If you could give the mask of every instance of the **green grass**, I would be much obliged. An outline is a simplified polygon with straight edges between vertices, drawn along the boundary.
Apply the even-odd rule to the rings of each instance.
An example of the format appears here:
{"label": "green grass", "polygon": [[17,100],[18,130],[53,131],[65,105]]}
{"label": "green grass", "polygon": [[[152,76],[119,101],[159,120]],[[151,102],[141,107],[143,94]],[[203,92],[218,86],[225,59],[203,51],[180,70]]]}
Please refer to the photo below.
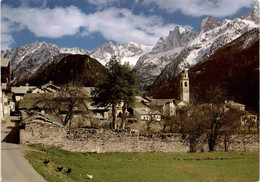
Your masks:
{"label": "green grass", "polygon": [[[37,146],[32,146],[32,148],[40,151],[26,151],[25,156],[33,166],[47,181],[54,182],[73,182],[90,181],[86,178],[88,173],[94,176],[91,181],[96,182],[173,182],[171,181],[178,182],[178,181],[185,182],[196,181],[200,182],[204,181],[237,182],[244,182],[259,181],[259,157],[258,152],[221,152],[199,153],[105,153],[101,154],[91,153],[75,153]],[[56,170],[57,166],[62,166],[66,169],[71,166],[72,171],[69,175],[63,171],[58,173]],[[46,159],[50,160],[49,164],[46,165],[42,162]]]}

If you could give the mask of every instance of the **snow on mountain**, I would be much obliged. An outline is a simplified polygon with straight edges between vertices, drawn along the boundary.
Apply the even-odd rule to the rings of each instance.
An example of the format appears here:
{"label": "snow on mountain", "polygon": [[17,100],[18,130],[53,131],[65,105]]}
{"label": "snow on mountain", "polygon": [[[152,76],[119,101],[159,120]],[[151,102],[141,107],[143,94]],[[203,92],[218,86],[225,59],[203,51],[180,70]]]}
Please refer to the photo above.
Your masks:
{"label": "snow on mountain", "polygon": [[11,59],[11,64],[13,68],[14,72],[14,84],[18,83],[25,79],[29,79],[37,70],[46,68],[53,60],[53,57],[63,53],[69,54],[73,54],[90,55],[91,57],[96,59],[104,65],[111,57],[115,55],[122,62],[129,62],[132,67],[135,65],[140,56],[150,51],[152,47],[146,46],[132,42],[124,45],[117,44],[115,45],[111,42],[103,44],[102,46],[92,50],[93,51],[89,51],[78,47],[70,48],[63,47],[61,48],[56,45],[52,44],[48,44],[45,42],[41,42],[37,41],[35,42],[15,49],[9,50],[1,50],[1,58],[7,58]]}
{"label": "snow on mountain", "polygon": [[162,37],[161,37],[153,48],[150,52],[140,57],[135,67],[136,70],[138,75],[142,81],[141,86],[149,85],[153,83],[154,79],[159,75],[166,65],[170,63],[172,59],[175,59],[182,49],[192,40],[196,37],[197,33],[193,32],[189,29],[185,29],[179,26],[176,26],[174,30],[169,32],[169,34],[166,38]]}
{"label": "snow on mountain", "polygon": [[[175,30],[169,34],[169,36],[165,38],[160,38],[156,45],[151,52],[141,57],[138,61],[136,67],[138,73],[143,81],[140,86],[144,87],[152,84],[155,79],[162,84],[166,84],[167,80],[181,72],[186,67],[190,67],[207,58],[215,52],[220,47],[234,40],[246,32],[255,27],[259,27],[259,7],[255,6],[249,14],[243,17],[234,19],[234,20],[225,19],[220,22],[216,21],[212,16],[205,18],[201,23],[200,29],[198,33],[192,32],[187,30],[184,34],[182,29],[179,31]],[[160,74],[159,70],[163,70]],[[157,78],[156,78],[159,74],[161,75]],[[181,29],[178,26],[177,29]]]}
{"label": "snow on mountain", "polygon": [[211,55],[219,48],[234,40],[240,36],[244,33],[256,27],[260,28],[259,27],[259,7],[255,6],[251,12],[246,16],[232,20],[225,19],[220,22],[218,22],[211,17],[206,18],[202,21],[200,31],[198,35],[194,40],[190,41],[186,47],[182,49],[178,56],[167,65],[156,80],[155,80],[154,84],[158,84],[162,85],[166,84],[169,79],[175,76],[179,73],[185,68],[190,67],[207,58]]}
{"label": "snow on mountain", "polygon": [[70,48],[64,47],[62,47],[59,49],[61,53],[74,54],[74,55],[77,54],[84,55],[88,55],[91,53],[89,51],[78,47]]}
{"label": "snow on mountain", "polygon": [[13,67],[14,83],[16,83],[24,79],[28,78],[40,68],[42,68],[48,65],[53,59],[53,57],[60,54],[59,47],[53,44],[48,44],[45,42],[41,42],[37,41],[35,42],[15,49],[9,50],[1,51],[1,58],[10,58],[11,60],[11,66]]}
{"label": "snow on mountain", "polygon": [[133,67],[136,63],[140,56],[141,56],[150,51],[152,47],[150,46],[146,46],[132,42],[128,42],[130,43],[124,45],[118,44],[114,45],[113,42],[109,42],[102,45],[102,46],[92,50],[91,52],[90,50],[90,55],[91,57],[96,59],[101,62],[101,64],[105,65],[108,60],[113,56],[116,56],[118,60],[120,60],[122,63],[127,62]]}
{"label": "snow on mountain", "polygon": [[221,24],[217,21],[211,16],[208,17],[203,20],[202,19],[201,25],[199,30],[199,34],[206,32],[209,30],[213,29],[220,25]]}

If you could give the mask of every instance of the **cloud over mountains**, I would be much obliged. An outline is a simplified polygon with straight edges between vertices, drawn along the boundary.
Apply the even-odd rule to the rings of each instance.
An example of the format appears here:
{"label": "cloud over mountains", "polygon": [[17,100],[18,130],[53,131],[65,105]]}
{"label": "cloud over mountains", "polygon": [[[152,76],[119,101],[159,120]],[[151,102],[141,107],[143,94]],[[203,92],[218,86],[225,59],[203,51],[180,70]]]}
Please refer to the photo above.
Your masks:
{"label": "cloud over mountains", "polygon": [[[76,35],[84,37],[91,37],[94,33],[98,33],[105,39],[114,41],[123,44],[132,41],[146,45],[154,45],[159,37],[168,35],[169,31],[174,29],[177,24],[171,21],[166,21],[164,16],[154,12],[163,10],[169,16],[173,15],[170,13],[178,12],[184,15],[195,17],[199,17],[203,15],[212,15],[217,17],[221,17],[231,15],[238,11],[243,7],[250,7],[256,4],[256,0],[242,0],[244,1],[230,0],[221,1],[213,0],[159,0],[96,0],[80,0],[94,6],[94,11],[90,12],[83,11],[85,7],[79,7],[79,5],[58,5],[48,6],[53,1],[43,0],[19,0],[20,5],[15,7],[9,4],[2,3],[2,17],[1,21],[2,29],[1,33],[2,37],[1,43],[2,49],[7,49],[12,47],[15,42],[13,34],[25,30],[29,30],[35,37],[39,37],[56,39],[65,36],[72,36]],[[192,29],[192,26],[185,22],[180,26]],[[154,14],[145,12],[145,8],[153,10]],[[133,7],[137,7],[142,11],[136,12]]]}
{"label": "cloud over mountains", "polygon": [[36,8],[24,7],[14,8],[7,6],[3,6],[2,9],[2,23],[5,28],[4,36],[10,37],[2,43],[2,48],[8,48],[13,41],[11,35],[12,31],[19,31],[12,28],[13,26],[18,25],[29,30],[38,37],[59,38],[66,35],[72,35],[79,34],[83,36],[88,36],[95,32],[101,33],[104,38],[108,40],[113,40],[120,43],[127,43],[132,41],[146,45],[151,45],[155,44],[158,38],[163,35],[167,35],[168,31],[175,28],[176,24],[164,24],[163,19],[157,16],[153,16],[137,15],[133,13],[128,9],[109,8],[90,14],[86,14],[78,8],[74,6],[70,6],[65,8],[59,7],[55,7],[54,9],[46,8]]}

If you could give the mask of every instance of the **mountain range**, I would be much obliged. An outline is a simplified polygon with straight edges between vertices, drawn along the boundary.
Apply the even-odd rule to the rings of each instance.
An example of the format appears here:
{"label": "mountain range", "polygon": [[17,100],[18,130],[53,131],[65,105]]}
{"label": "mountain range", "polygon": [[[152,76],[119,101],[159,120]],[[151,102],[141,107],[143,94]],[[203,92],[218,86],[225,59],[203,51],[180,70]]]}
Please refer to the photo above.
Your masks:
{"label": "mountain range", "polygon": [[[197,103],[214,102],[214,97],[219,102],[223,102],[226,100],[232,99],[237,102],[245,104],[247,108],[245,109],[258,113],[259,107],[259,28],[255,28],[240,36],[240,37],[220,48],[204,61],[197,64],[189,69],[190,90],[192,103]],[[150,95],[156,98],[179,98],[179,84],[180,74],[169,79],[167,83],[163,85],[157,81],[149,87]]]}
{"label": "mountain range", "polygon": [[19,84],[31,78],[35,73],[45,69],[52,63],[55,57],[65,53],[68,54],[75,54],[88,55],[97,60],[104,65],[109,60],[111,56],[117,56],[117,58],[123,62],[128,61],[132,67],[136,70],[140,81],[140,87],[145,88],[150,85],[161,85],[161,87],[166,86],[170,80],[180,73],[185,68],[189,68],[200,62],[204,61],[220,48],[252,29],[259,26],[259,7],[256,5],[248,15],[233,20],[225,19],[221,21],[216,21],[211,15],[202,21],[198,32],[194,32],[176,25],[174,30],[169,32],[168,37],[161,37],[155,45],[154,47],[141,45],[133,42],[123,45],[110,42],[103,44],[102,46],[92,50],[85,50],[81,48],[69,48],[63,47],[61,48],[56,45],[38,41],[12,50],[1,50],[1,58],[10,58],[14,72],[14,84]]}
{"label": "mountain range", "polygon": [[108,60],[113,56],[116,56],[122,63],[129,62],[130,66],[134,67],[139,57],[151,50],[152,46],[146,46],[132,42],[124,45],[118,44],[114,45],[112,42],[106,43],[99,47],[90,51],[77,47],[73,48],[59,47],[54,44],[50,44],[43,42],[35,41],[37,42],[20,47],[15,48],[17,49],[5,50],[1,50],[1,58],[7,58],[11,59],[11,64],[13,68],[14,78],[13,84],[20,84],[24,82],[24,80],[29,79],[39,70],[43,70],[50,64],[53,62],[55,56],[62,54],[83,55],[88,55],[92,58],[98,60],[101,64],[105,65]]}
{"label": "mountain range", "polygon": [[198,63],[206,59],[221,47],[234,40],[246,32],[256,27],[259,27],[259,7],[255,6],[249,14],[243,17],[237,18],[233,20],[224,19],[220,22],[215,20],[212,16],[205,18],[201,23],[199,32],[192,32],[179,27],[176,27],[174,31],[169,33],[169,35],[165,38],[161,38],[151,52],[141,57],[138,61],[135,67],[140,78],[142,78],[142,86],[143,88],[157,82],[163,85],[167,84],[170,79],[180,73],[185,68],[189,68]]}

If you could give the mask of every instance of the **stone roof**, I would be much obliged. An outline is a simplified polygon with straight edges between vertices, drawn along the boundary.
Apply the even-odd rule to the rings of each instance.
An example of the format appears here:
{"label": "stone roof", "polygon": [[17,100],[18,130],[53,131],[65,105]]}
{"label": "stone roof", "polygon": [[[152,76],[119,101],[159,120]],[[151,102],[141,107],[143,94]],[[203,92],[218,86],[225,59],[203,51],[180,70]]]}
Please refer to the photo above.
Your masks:
{"label": "stone roof", "polygon": [[26,118],[22,119],[22,120],[19,125],[22,126],[20,125],[24,125],[26,124],[35,122],[40,123],[47,123],[51,124],[56,125],[58,126],[67,129],[64,126],[56,122],[52,121],[49,119],[45,117],[40,114],[34,114]]}
{"label": "stone roof", "polygon": [[236,107],[243,107],[246,105],[232,101],[226,101],[225,104],[228,105]]}
{"label": "stone roof", "polygon": [[32,109],[37,107],[40,108],[52,108],[55,106],[52,106],[51,102],[45,103],[40,101],[46,99],[44,100],[50,99],[50,101],[53,97],[53,95],[45,93],[26,93],[23,98],[24,99],[20,100],[18,105],[19,109]]}
{"label": "stone roof", "polygon": [[163,106],[167,103],[169,102],[173,102],[174,99],[152,99],[151,103],[148,105],[155,106]]}
{"label": "stone roof", "polygon": [[23,94],[27,93],[30,89],[36,88],[36,86],[21,86],[17,87],[11,87],[11,92],[12,92],[16,94]]}
{"label": "stone roof", "polygon": [[183,100],[175,100],[175,104],[178,106],[187,106],[189,103],[187,101]]}
{"label": "stone roof", "polygon": [[156,114],[161,114],[159,111],[150,109],[149,107],[141,103],[135,103],[135,105],[133,109],[135,111],[143,115]]}
{"label": "stone roof", "polygon": [[99,107],[92,105],[92,102],[88,101],[84,102],[86,103],[88,109],[91,110],[109,110],[112,108],[110,107]]}
{"label": "stone roof", "polygon": [[10,59],[2,58],[1,61],[1,67],[8,67],[8,65],[10,61]]}
{"label": "stone roof", "polygon": [[51,88],[55,90],[60,90],[60,87],[55,85],[54,85],[52,81],[49,82],[41,86],[42,89]]}

